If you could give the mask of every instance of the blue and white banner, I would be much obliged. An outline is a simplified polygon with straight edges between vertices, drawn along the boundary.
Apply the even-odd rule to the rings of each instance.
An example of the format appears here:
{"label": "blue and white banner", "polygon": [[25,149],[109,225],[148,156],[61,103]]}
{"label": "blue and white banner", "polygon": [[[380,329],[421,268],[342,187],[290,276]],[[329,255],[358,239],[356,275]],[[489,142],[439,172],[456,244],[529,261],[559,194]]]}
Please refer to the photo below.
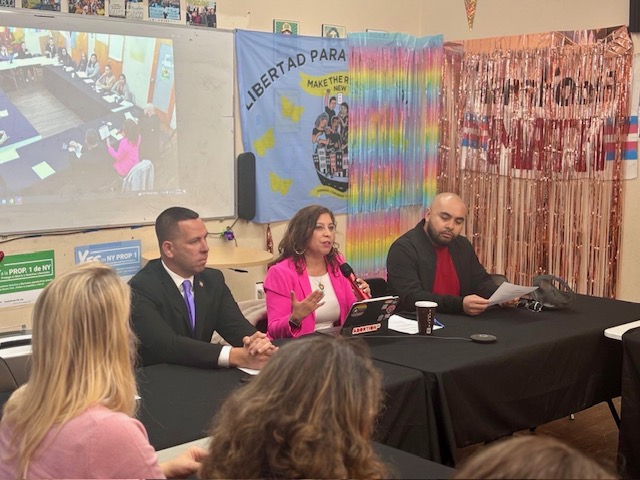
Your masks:
{"label": "blue and white banner", "polygon": [[253,152],[256,157],[256,215],[254,221],[260,223],[290,219],[300,208],[313,204],[322,204],[336,213],[346,213],[349,164],[348,140],[349,118],[349,90],[347,41],[343,39],[295,36],[257,32],[238,31],[236,35],[236,47],[243,147],[245,152]]}
{"label": "blue and white banner", "polygon": [[124,241],[80,246],[75,247],[74,256],[76,265],[91,261],[99,261],[113,267],[120,276],[126,281],[133,277],[141,268],[141,240]]}

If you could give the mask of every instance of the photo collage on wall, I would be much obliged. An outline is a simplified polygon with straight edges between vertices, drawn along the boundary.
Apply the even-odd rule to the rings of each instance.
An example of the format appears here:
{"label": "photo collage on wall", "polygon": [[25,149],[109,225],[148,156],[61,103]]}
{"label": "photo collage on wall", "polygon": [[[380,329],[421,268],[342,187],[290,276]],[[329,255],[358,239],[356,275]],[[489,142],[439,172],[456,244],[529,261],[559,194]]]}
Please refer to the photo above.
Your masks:
{"label": "photo collage on wall", "polygon": [[203,0],[186,0],[191,12],[198,10],[199,15],[198,22],[192,21],[183,12],[181,5],[181,0],[0,0],[0,7],[33,9],[84,15],[95,15],[118,18],[125,18],[135,20],[147,20],[157,22],[190,24],[213,27],[217,27],[217,7],[216,2]]}
{"label": "photo collage on wall", "polygon": [[127,18],[137,20],[144,20],[144,6],[142,0],[108,0],[108,17]]}

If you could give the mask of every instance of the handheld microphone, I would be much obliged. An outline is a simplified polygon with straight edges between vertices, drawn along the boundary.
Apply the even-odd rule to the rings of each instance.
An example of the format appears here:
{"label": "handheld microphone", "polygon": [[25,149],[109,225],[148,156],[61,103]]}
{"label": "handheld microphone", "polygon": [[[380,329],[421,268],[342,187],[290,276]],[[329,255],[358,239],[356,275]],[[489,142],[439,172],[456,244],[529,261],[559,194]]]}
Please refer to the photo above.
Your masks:
{"label": "handheld microphone", "polygon": [[372,297],[366,292],[362,290],[356,281],[356,277],[354,272],[351,266],[347,263],[343,263],[339,267],[343,275],[348,279],[351,284],[354,291],[359,300],[364,300]]}

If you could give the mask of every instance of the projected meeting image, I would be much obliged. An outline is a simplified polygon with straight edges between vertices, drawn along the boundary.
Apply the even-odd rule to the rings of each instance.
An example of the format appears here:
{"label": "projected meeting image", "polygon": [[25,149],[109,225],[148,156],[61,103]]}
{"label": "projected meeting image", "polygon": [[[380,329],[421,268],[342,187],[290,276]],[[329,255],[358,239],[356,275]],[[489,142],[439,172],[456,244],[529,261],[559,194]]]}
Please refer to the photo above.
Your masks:
{"label": "projected meeting image", "polygon": [[179,189],[176,121],[174,53],[172,40],[167,39],[84,32],[11,27],[1,27],[0,32],[0,203],[20,204],[29,198],[109,198],[114,196],[149,194]]}

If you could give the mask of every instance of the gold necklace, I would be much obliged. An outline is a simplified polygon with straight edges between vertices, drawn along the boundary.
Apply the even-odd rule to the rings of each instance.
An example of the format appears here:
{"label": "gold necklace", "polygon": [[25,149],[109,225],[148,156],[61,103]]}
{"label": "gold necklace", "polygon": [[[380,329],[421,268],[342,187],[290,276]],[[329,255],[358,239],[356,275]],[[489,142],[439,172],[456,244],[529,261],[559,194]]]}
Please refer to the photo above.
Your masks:
{"label": "gold necklace", "polygon": [[322,283],[322,276],[318,277],[309,277],[312,278],[314,281],[314,283],[317,282],[317,286],[320,291],[322,291],[324,290],[324,286]]}

